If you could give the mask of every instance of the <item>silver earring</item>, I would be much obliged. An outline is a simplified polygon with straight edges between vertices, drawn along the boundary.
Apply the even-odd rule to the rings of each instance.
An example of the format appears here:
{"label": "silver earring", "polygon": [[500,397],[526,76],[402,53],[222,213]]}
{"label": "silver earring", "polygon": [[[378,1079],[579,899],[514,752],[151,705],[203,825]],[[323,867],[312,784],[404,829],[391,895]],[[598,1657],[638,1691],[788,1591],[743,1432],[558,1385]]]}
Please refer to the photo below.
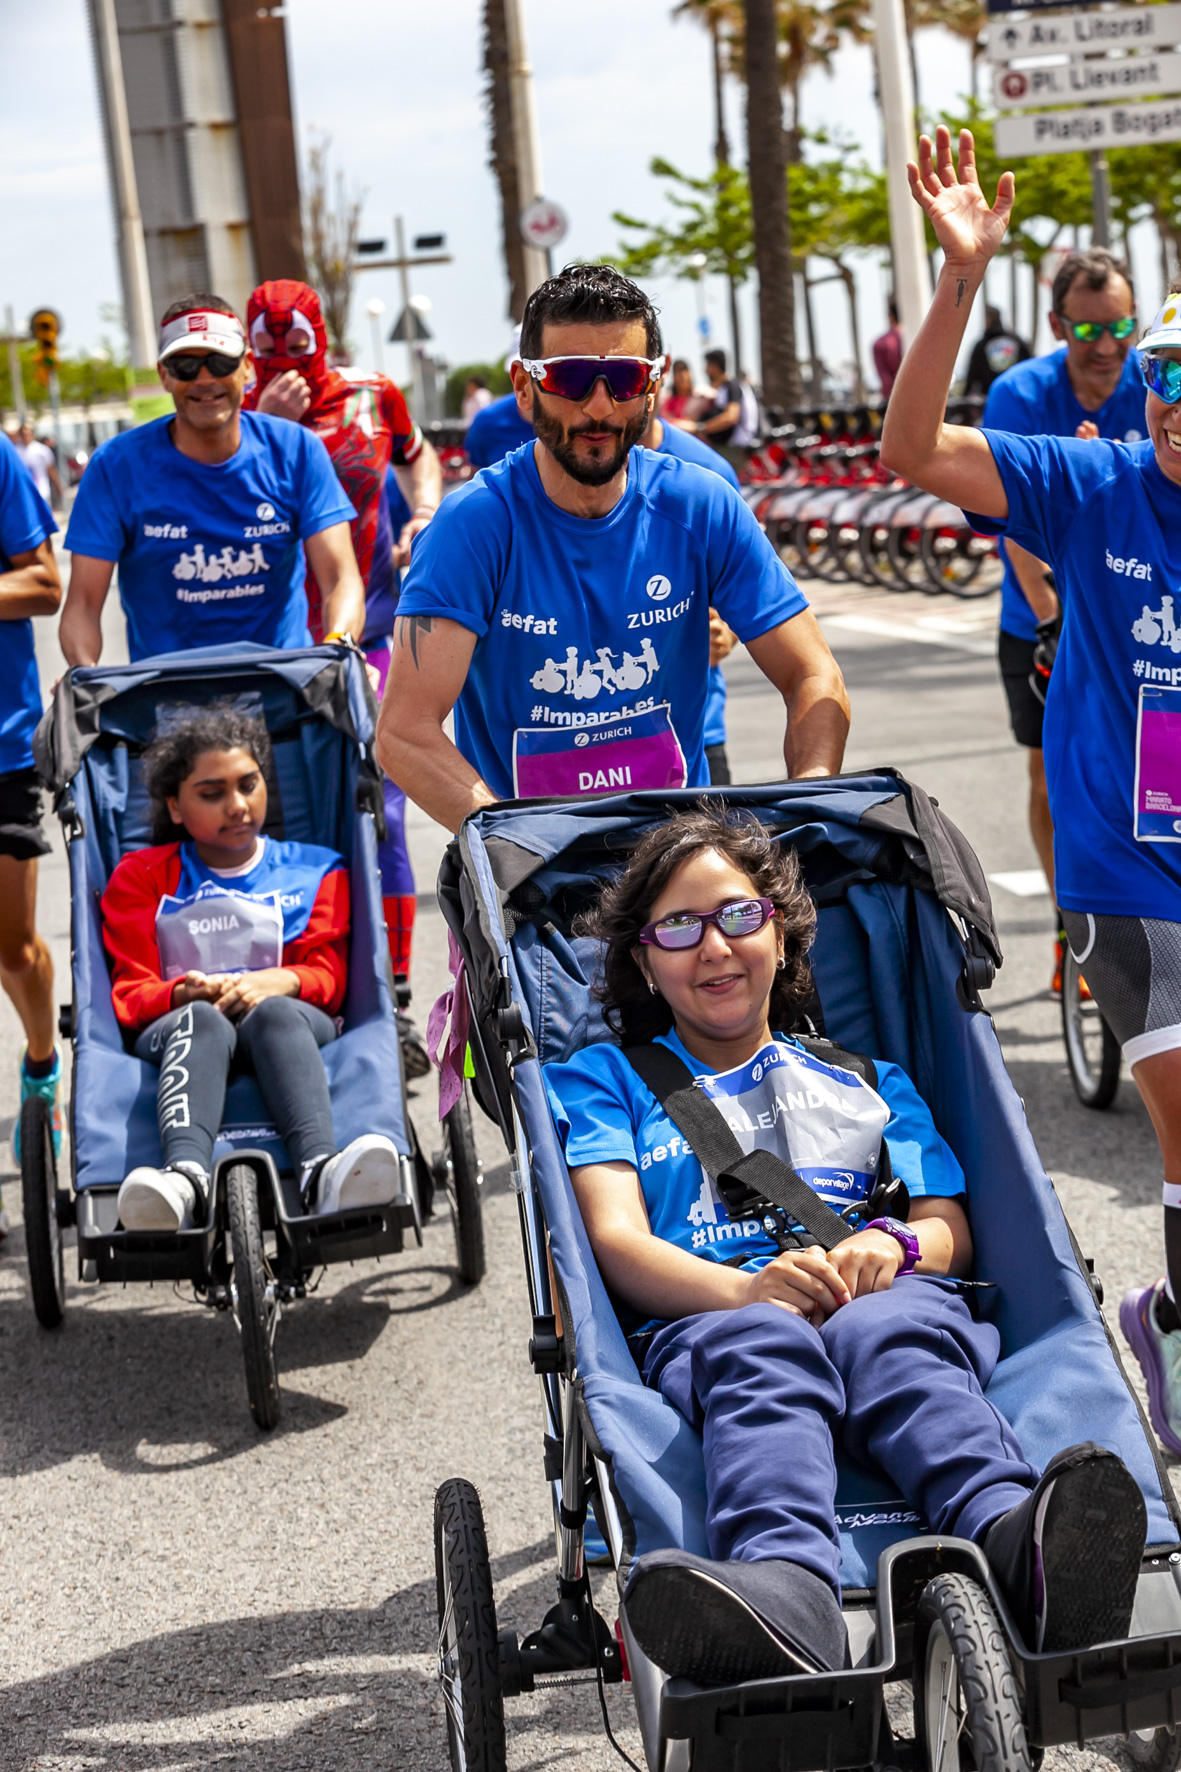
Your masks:
{"label": "silver earring", "polygon": [[658,993],[658,988],[653,982],[649,981],[648,986],[650,993],[654,995]]}
{"label": "silver earring", "polygon": [[778,970],[784,970],[786,963],[784,956],[780,956],[777,960],[776,965]]}

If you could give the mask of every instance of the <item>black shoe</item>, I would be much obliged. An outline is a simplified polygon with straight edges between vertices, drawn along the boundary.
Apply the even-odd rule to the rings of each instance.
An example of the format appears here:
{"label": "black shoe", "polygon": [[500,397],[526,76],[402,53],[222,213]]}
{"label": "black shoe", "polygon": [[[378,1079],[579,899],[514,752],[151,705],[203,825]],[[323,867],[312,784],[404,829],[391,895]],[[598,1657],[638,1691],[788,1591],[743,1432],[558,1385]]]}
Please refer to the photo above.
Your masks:
{"label": "black shoe", "polygon": [[1097,1444],[1083,1443],[1053,1457],[1037,1486],[1026,1500],[994,1523],[981,1545],[1027,1646],[1035,1652],[1061,1652],[1128,1637],[1137,1581],[1147,1533],[1147,1510],[1139,1487],[1121,1460]]}
{"label": "black shoe", "polygon": [[624,1603],[629,1626],[644,1653],[670,1677],[683,1677],[704,1685],[729,1685],[750,1680],[839,1669],[847,1664],[847,1636],[840,1607],[830,1586],[812,1572],[787,1561],[711,1561],[680,1550],[662,1550],[639,1558],[628,1581]]}
{"label": "black shoe", "polygon": [[416,1080],[429,1074],[431,1067],[430,1059],[423,1040],[415,1024],[404,1011],[398,1010],[396,1015],[398,1032],[407,1080]]}

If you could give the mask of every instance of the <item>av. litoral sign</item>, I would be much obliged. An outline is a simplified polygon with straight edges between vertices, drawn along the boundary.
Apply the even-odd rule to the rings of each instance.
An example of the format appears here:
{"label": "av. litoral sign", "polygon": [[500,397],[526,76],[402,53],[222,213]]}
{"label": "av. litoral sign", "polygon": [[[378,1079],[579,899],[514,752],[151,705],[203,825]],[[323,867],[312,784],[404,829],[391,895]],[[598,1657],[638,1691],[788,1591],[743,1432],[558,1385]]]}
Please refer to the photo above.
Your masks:
{"label": "av. litoral sign", "polygon": [[1169,53],[1081,59],[1062,64],[999,69],[994,70],[994,99],[999,108],[1087,101],[1091,99],[1129,99],[1181,92],[1181,53]]}
{"label": "av. litoral sign", "polygon": [[1181,140],[1181,101],[1163,100],[1157,103],[1103,105],[1069,110],[1058,110],[998,118],[995,127],[995,150],[1002,160],[1033,154],[1086,150],[1141,145],[1151,142]]}
{"label": "av. litoral sign", "polygon": [[995,64],[1032,56],[1092,54],[1109,49],[1153,51],[1181,45],[1181,3],[1140,6],[1121,6],[1113,10],[1085,9],[1043,16],[1035,15],[1010,22],[997,20],[988,26],[987,56]]}

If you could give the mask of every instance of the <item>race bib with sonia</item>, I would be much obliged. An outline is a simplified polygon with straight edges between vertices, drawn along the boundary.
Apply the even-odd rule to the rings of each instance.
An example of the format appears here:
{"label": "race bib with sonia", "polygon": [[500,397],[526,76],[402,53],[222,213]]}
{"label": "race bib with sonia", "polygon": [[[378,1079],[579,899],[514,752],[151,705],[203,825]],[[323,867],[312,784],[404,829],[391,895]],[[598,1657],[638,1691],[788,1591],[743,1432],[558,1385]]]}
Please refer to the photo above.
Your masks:
{"label": "race bib with sonia", "polygon": [[190,969],[207,973],[234,973],[280,966],[283,946],[283,915],[278,892],[250,895],[207,881],[189,898],[163,897],[156,911],[155,928],[163,980],[182,978]]}

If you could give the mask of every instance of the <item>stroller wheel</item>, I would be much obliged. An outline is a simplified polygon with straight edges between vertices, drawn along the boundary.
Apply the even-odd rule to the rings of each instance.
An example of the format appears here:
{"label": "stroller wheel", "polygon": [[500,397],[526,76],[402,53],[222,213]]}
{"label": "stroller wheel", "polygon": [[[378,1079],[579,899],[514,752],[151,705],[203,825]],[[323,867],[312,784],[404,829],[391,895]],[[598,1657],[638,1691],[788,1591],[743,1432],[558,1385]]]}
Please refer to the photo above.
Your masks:
{"label": "stroller wheel", "polygon": [[39,1323],[48,1330],[59,1327],[63,1320],[65,1305],[64,1259],[57,1207],[57,1178],[49,1105],[37,1096],[26,1099],[21,1108],[20,1137],[23,1209],[29,1277],[35,1314]]}
{"label": "stroller wheel", "polygon": [[266,1432],[278,1423],[281,1408],[273,1344],[281,1311],[262,1236],[255,1171],[249,1164],[237,1164],[228,1169],[226,1185],[233,1269],[231,1287],[235,1316],[240,1330],[250,1411],[257,1426]]}
{"label": "stroller wheel", "polygon": [[1069,1070],[1076,1094],[1084,1106],[1098,1110],[1108,1109],[1115,1097],[1120,1080],[1121,1048],[1096,1003],[1080,992],[1080,969],[1067,944],[1063,958],[1061,1007],[1063,1031]]}
{"label": "stroller wheel", "polygon": [[444,1149],[441,1155],[441,1178],[450,1202],[460,1277],[465,1285],[473,1285],[482,1279],[486,1270],[486,1261],[482,1212],[482,1165],[476,1150],[469,1092],[465,1083],[463,1094],[443,1120]]}
{"label": "stroller wheel", "polygon": [[929,1582],[920,1597],[915,1628],[915,1731],[929,1772],[961,1772],[961,1768],[973,1767],[975,1772],[1031,1772],[1032,1762],[1026,1739],[1020,1700],[1001,1625],[985,1590],[976,1582],[960,1574],[944,1574]]}
{"label": "stroller wheel", "polygon": [[1126,1754],[1138,1772],[1176,1772],[1181,1763],[1181,1727],[1161,1727],[1155,1730],[1131,1731],[1126,1740]]}
{"label": "stroller wheel", "polygon": [[507,1754],[494,1597],[486,1535],[478,1492],[468,1481],[452,1477],[435,1492],[434,1529],[438,1618],[438,1665],[445,1706],[452,1772],[506,1772]]}

